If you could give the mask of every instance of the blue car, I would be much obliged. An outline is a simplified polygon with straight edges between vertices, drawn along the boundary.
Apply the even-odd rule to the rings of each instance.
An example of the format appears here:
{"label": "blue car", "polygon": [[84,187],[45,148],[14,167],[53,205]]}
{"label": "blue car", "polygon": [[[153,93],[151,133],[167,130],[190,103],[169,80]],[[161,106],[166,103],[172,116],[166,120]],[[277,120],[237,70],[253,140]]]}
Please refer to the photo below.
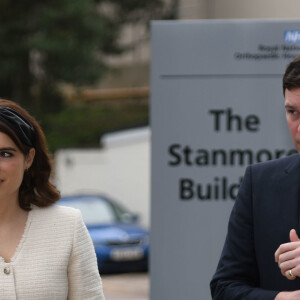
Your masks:
{"label": "blue car", "polygon": [[130,213],[121,206],[112,200],[102,195],[81,195],[79,196],[73,196],[63,197],[58,201],[57,205],[68,206],[79,209],[81,212],[85,223],[92,239],[97,257],[99,270],[102,273],[110,273],[136,271],[148,271],[149,243],[149,233],[138,224],[136,215]]}

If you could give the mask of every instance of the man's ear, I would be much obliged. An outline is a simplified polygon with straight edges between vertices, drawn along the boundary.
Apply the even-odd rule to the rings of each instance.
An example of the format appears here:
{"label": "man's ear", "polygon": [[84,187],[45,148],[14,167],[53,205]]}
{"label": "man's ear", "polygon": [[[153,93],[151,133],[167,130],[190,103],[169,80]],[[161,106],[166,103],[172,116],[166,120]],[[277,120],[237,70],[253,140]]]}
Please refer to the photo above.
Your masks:
{"label": "man's ear", "polygon": [[36,149],[32,148],[28,151],[30,152],[26,155],[25,161],[25,165],[26,169],[30,168],[34,160],[35,154],[35,150]]}

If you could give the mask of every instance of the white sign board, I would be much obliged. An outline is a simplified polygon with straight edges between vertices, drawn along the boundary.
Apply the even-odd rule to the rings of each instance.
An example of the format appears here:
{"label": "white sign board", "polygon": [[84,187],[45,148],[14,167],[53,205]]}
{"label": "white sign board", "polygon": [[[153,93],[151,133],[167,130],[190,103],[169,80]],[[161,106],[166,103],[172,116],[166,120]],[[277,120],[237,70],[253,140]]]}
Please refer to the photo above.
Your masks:
{"label": "white sign board", "polygon": [[216,268],[226,235],[228,218],[245,169],[248,164],[274,159],[295,153],[285,121],[284,101],[281,81],[287,63],[300,52],[300,22],[289,21],[158,21],[152,23],[151,116],[152,136],[152,196],[151,235],[151,300],[205,300],[210,299],[209,283]]}

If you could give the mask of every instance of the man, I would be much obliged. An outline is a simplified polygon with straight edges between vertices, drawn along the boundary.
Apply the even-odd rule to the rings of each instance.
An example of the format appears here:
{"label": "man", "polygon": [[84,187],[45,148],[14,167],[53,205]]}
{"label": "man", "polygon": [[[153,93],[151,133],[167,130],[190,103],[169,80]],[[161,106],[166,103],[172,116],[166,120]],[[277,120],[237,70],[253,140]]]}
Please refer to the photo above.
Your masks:
{"label": "man", "polygon": [[[247,168],[229,221],[228,232],[217,270],[211,282],[211,292],[214,300],[277,300],[300,299],[300,241],[297,235],[300,230],[300,155],[296,154],[288,157],[254,165]],[[283,91],[285,99],[286,119],[294,144],[300,153],[300,55],[288,65],[283,78]]]}

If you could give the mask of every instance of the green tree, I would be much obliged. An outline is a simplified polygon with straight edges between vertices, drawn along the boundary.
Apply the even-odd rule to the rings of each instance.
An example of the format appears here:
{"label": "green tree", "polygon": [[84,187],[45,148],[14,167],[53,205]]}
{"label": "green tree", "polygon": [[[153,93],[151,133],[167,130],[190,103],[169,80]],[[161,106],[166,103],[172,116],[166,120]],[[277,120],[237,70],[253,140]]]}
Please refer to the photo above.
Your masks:
{"label": "green tree", "polygon": [[123,25],[129,22],[147,22],[151,19],[164,17],[163,0],[112,0],[108,1],[100,0],[20,0],[14,1],[0,0],[0,69],[0,97],[14,99],[37,113],[41,111],[56,112],[62,109],[63,102],[58,88],[60,83],[68,83],[78,86],[85,84],[91,84],[101,76],[106,68],[102,58],[108,54],[118,54],[125,50],[118,42],[120,33]]}

